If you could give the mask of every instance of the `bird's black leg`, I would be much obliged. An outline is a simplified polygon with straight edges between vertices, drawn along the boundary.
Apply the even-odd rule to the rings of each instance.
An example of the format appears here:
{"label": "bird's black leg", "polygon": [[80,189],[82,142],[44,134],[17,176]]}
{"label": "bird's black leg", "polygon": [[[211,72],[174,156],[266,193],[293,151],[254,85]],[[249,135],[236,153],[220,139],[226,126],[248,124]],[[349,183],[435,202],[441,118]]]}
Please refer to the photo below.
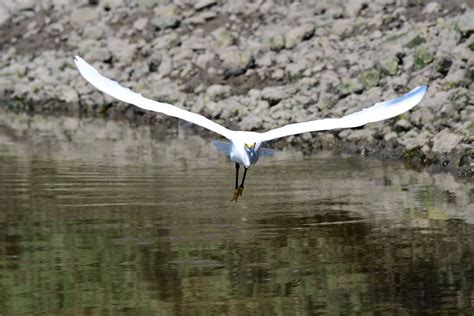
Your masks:
{"label": "bird's black leg", "polygon": [[240,165],[237,163],[235,163],[236,173],[235,185],[235,189],[238,189],[238,177]]}
{"label": "bird's black leg", "polygon": [[243,188],[244,190],[244,184],[246,176],[248,170],[249,169],[244,167],[244,173],[241,184],[240,185],[238,191],[239,189],[239,196],[242,196]]}
{"label": "bird's black leg", "polygon": [[240,165],[237,163],[235,163],[236,173],[235,183],[235,187],[232,200],[230,201],[234,201],[237,202],[238,197],[242,194],[241,193],[238,184],[238,177]]}

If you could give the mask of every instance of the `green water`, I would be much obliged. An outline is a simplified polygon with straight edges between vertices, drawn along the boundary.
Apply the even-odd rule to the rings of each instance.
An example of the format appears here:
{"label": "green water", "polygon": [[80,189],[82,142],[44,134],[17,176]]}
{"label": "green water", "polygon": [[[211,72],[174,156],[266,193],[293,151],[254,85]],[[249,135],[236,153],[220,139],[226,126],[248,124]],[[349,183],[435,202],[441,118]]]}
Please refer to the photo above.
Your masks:
{"label": "green water", "polygon": [[146,127],[133,128],[124,122],[108,122],[96,119],[57,118],[0,113],[0,314],[94,314],[192,315],[237,314],[358,314],[364,315],[463,314],[474,314],[474,189],[472,184],[459,182],[446,174],[433,175],[407,170],[400,163],[369,160],[362,157],[335,157],[322,154],[307,158],[292,150],[279,153],[274,158],[261,161],[249,171],[244,194],[237,204],[231,202],[234,179],[234,166],[213,148],[208,139],[191,134],[183,124],[171,126],[175,137],[163,138],[163,129]]}

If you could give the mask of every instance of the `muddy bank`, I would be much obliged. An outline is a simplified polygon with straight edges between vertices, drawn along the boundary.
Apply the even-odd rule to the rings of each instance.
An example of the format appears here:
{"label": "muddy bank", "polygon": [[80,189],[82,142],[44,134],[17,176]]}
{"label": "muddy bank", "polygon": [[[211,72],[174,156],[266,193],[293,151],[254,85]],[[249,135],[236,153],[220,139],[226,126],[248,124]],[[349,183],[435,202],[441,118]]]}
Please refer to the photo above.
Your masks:
{"label": "muddy bank", "polygon": [[168,102],[205,115],[231,128],[262,131],[289,123],[348,114],[379,101],[399,95],[420,84],[429,84],[429,91],[422,103],[411,112],[394,119],[357,129],[308,134],[284,139],[274,143],[274,147],[297,146],[308,152],[323,149],[352,152],[383,158],[404,158],[411,166],[451,171],[457,175],[472,176],[474,116],[474,14],[472,1],[376,1],[305,1],[294,3],[283,1],[249,1],[229,2],[212,0],[163,2],[150,0],[122,1],[107,0],[83,1],[72,4],[63,0],[26,1],[13,5],[0,4],[0,106],[19,111],[48,112],[130,119],[140,123],[165,124],[172,129],[182,123],[117,102],[97,91],[81,78],[73,65],[72,55],[79,54],[106,74],[148,97]]}

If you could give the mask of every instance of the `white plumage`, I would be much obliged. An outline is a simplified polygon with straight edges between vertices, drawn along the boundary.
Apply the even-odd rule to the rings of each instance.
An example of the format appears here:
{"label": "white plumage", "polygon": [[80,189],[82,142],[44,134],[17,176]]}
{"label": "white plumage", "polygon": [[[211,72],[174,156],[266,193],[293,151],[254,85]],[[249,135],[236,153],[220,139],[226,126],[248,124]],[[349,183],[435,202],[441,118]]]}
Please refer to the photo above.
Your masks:
{"label": "white plumage", "polygon": [[122,86],[118,83],[103,76],[99,72],[80,57],[75,55],[75,64],[84,78],[95,87],[105,93],[124,102],[133,104],[143,109],[161,113],[185,120],[210,130],[223,136],[229,140],[230,144],[219,142],[218,149],[228,155],[236,163],[237,173],[240,165],[245,167],[244,178],[241,185],[237,186],[237,176],[233,200],[237,201],[238,196],[242,195],[243,185],[247,169],[258,160],[259,156],[268,155],[268,151],[264,154],[265,149],[261,148],[262,143],[278,138],[293,135],[310,132],[343,128],[352,128],[394,117],[408,111],[421,101],[427,90],[427,85],[417,87],[401,97],[391,100],[377,103],[373,106],[340,118],[323,119],[291,124],[262,133],[230,130],[208,119],[201,115],[184,110],[172,105],[151,100]]}

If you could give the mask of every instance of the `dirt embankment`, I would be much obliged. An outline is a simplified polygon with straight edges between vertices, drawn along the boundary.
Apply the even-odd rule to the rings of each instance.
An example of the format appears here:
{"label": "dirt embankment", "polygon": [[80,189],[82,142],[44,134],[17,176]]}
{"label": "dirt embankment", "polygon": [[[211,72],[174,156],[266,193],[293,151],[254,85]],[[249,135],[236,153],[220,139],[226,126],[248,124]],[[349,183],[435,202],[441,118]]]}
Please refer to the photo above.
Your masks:
{"label": "dirt embankment", "polygon": [[309,152],[323,148],[378,156],[382,158],[404,158],[412,166],[451,171],[468,177],[473,175],[474,105],[474,6],[472,0],[435,2],[404,0],[360,1],[255,1],[179,0],[166,2],[153,0],[93,0],[70,3],[66,0],[26,1],[15,4],[0,4],[0,105],[11,109],[44,112],[69,112],[110,117],[126,117],[142,122],[165,121],[161,115],[146,113],[124,104],[119,104],[94,89],[79,76],[72,62],[73,55],[78,54],[113,78],[151,98],[169,102],[209,117],[232,128],[261,131],[293,122],[344,115],[382,100],[395,97],[420,84],[429,84],[429,91],[422,103],[411,112],[394,119],[360,128],[302,135],[281,140],[273,146],[296,145]]}

